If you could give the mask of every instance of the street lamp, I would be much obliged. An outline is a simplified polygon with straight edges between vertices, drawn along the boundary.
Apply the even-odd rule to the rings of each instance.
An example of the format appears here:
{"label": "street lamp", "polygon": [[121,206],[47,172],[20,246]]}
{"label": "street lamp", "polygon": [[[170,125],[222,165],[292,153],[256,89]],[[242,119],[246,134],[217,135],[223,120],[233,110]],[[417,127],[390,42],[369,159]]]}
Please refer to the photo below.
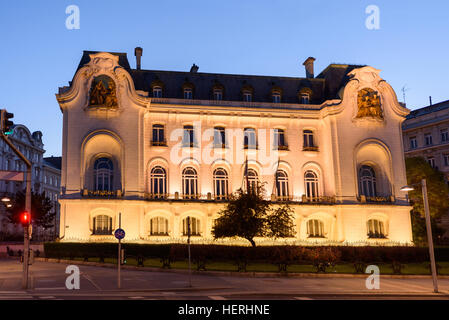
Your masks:
{"label": "street lamp", "polygon": [[406,192],[414,190],[413,186],[417,185],[421,185],[425,212],[426,223],[427,237],[429,249],[429,253],[431,262],[431,268],[434,290],[435,293],[438,293],[438,289],[437,276],[435,259],[432,234],[431,227],[430,213],[429,208],[426,180],[427,179],[422,179],[420,183],[413,184],[409,186],[405,186],[400,189],[402,191],[406,191]]}
{"label": "street lamp", "polygon": [[9,202],[10,200],[10,198],[9,198],[5,196],[6,197],[4,197],[0,200],[3,202]]}

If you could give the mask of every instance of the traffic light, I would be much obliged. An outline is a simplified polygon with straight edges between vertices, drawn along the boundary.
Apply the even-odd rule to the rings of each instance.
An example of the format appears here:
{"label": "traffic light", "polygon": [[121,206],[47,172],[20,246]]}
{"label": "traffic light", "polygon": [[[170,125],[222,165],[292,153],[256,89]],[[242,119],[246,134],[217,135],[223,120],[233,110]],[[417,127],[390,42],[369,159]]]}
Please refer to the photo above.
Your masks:
{"label": "traffic light", "polygon": [[23,226],[26,226],[30,224],[31,220],[31,215],[29,213],[25,211],[26,212],[21,213],[20,216],[20,221]]}
{"label": "traffic light", "polygon": [[9,135],[13,133],[13,128],[12,128],[14,124],[13,121],[9,120],[11,119],[15,116],[13,115],[15,114],[9,113],[4,109],[2,110],[1,111],[1,125],[2,133],[6,135]]}

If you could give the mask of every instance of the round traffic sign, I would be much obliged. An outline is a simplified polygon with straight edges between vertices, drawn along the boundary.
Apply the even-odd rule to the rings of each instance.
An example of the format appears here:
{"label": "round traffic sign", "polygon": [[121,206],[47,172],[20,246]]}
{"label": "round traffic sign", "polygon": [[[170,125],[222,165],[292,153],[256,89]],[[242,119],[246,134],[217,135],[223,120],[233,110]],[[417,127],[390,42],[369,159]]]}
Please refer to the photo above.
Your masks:
{"label": "round traffic sign", "polygon": [[125,236],[125,232],[124,230],[119,228],[120,229],[115,230],[114,234],[117,239],[119,239],[119,240],[124,238]]}

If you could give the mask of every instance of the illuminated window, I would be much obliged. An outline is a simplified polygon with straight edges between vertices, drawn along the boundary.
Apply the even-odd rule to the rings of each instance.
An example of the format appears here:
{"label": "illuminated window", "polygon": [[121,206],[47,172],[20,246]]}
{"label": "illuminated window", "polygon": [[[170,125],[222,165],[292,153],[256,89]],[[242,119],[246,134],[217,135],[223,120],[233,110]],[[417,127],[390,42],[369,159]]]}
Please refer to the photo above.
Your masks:
{"label": "illuminated window", "polygon": [[372,220],[368,220],[367,225],[368,234],[368,238],[372,238],[377,239],[382,238],[386,238],[384,224],[382,221],[371,219]]}
{"label": "illuminated window", "polygon": [[217,168],[213,173],[214,183],[215,188],[214,189],[215,195],[215,199],[220,200],[226,199],[228,196],[228,176],[227,171],[221,168]]}
{"label": "illuminated window", "polygon": [[285,136],[285,131],[282,129],[274,129],[274,137],[273,141],[274,143],[274,147],[281,150],[286,150],[287,148],[287,146]]}
{"label": "illuminated window", "polygon": [[285,171],[279,169],[276,173],[276,195],[278,200],[282,200],[284,201],[289,199],[288,177],[288,176]]}
{"label": "illuminated window", "polygon": [[198,178],[196,170],[193,168],[189,167],[184,169],[182,174],[183,188],[183,198],[186,199],[197,199],[198,197]]}
{"label": "illuminated window", "polygon": [[93,234],[96,235],[111,235],[112,233],[112,218],[106,215],[99,215],[93,218]]}
{"label": "illuminated window", "polygon": [[111,160],[107,158],[100,158],[95,161],[94,166],[94,190],[99,191],[113,191],[113,164]]}
{"label": "illuminated window", "polygon": [[152,143],[150,143],[154,146],[165,146],[166,144],[164,130],[164,126],[160,124],[154,124],[152,128]]}
{"label": "illuminated window", "polygon": [[187,237],[188,233],[189,220],[190,218],[190,235],[195,236],[200,236],[201,234],[201,228],[200,221],[198,218],[192,217],[188,217],[184,219],[183,218],[182,224],[183,222],[183,235]]}
{"label": "illuminated window", "polygon": [[314,134],[312,130],[304,130],[303,133],[303,150],[310,151],[312,151],[316,149],[317,148],[315,145],[314,138]]}
{"label": "illuminated window", "polygon": [[155,236],[164,236],[168,235],[168,219],[161,217],[155,217],[150,220],[150,235]]}
{"label": "illuminated window", "polygon": [[166,173],[165,169],[159,166],[155,167],[151,170],[150,178],[151,194],[152,198],[165,198],[166,196],[167,190],[166,186],[167,184]]}
{"label": "illuminated window", "polygon": [[309,238],[324,238],[324,223],[321,221],[316,219],[312,219],[307,222],[307,233]]}
{"label": "illuminated window", "polygon": [[310,201],[317,201],[319,197],[319,183],[317,174],[313,171],[309,170],[307,171],[306,171],[304,175],[305,187],[306,198]]}
{"label": "illuminated window", "polygon": [[367,197],[376,197],[377,192],[376,189],[376,180],[375,173],[372,167],[364,165],[360,168],[359,173],[359,179],[361,195],[363,195]]}

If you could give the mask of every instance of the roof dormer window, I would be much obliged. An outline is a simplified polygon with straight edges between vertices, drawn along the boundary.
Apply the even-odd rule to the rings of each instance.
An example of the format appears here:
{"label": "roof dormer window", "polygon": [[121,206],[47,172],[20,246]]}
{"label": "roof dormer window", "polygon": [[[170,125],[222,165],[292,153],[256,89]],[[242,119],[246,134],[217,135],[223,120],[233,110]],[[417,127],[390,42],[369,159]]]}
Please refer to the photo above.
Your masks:
{"label": "roof dormer window", "polygon": [[154,86],[153,89],[153,98],[162,98],[162,87],[158,86]]}
{"label": "roof dormer window", "polygon": [[243,101],[247,102],[251,102],[252,100],[252,92],[248,90],[245,90],[243,93]]}
{"label": "roof dormer window", "polygon": [[218,88],[215,88],[213,92],[213,96],[215,101],[221,101],[223,98],[223,90]]}
{"label": "roof dormer window", "polygon": [[278,91],[273,91],[272,94],[272,102],[275,103],[280,103],[281,101],[281,93]]}
{"label": "roof dormer window", "polygon": [[301,93],[300,98],[300,103],[303,104],[309,104],[310,100],[310,95],[307,93]]}

